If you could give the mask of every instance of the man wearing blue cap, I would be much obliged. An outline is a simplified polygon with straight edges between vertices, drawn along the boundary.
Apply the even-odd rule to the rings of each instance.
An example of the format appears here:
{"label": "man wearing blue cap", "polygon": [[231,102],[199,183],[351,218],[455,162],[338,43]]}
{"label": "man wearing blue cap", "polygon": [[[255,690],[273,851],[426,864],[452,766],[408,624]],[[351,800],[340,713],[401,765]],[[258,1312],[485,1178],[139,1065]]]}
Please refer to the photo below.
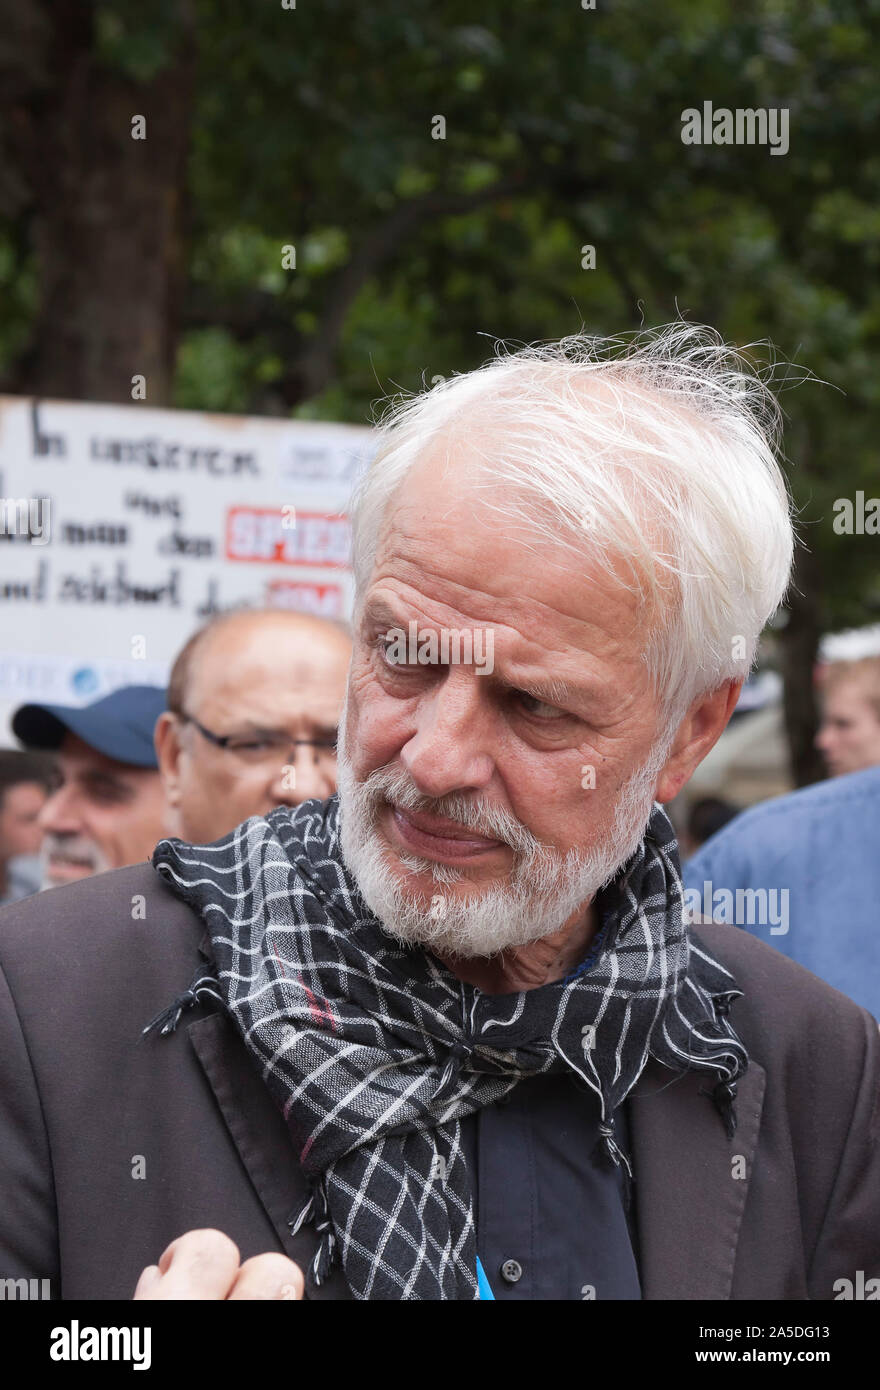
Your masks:
{"label": "man wearing blue cap", "polygon": [[14,734],[28,747],[55,751],[58,768],[58,783],[41,812],[43,873],[43,887],[53,887],[150,858],[156,843],[168,830],[165,801],[153,743],[153,728],[165,705],[165,690],[148,685],[121,688],[85,707],[27,704],[17,710],[11,723]]}

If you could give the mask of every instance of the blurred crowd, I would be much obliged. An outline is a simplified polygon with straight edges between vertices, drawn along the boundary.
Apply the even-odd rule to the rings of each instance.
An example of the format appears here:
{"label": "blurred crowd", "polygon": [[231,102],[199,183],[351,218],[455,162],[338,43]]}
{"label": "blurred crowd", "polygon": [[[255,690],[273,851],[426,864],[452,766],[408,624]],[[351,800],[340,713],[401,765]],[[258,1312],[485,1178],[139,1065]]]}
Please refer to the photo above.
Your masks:
{"label": "blurred crowd", "polygon": [[[350,655],[350,638],[343,624],[274,609],[223,614],[193,633],[173,662],[168,688],[129,685],[83,707],[28,703],[15,711],[11,726],[21,748],[0,750],[0,906],[71,881],[150,858],[158,840],[172,834],[197,845],[215,842],[251,815],[265,815],[274,806],[330,796],[336,790],[336,737]],[[685,883],[700,894],[712,916],[754,932],[880,1016],[880,980],[873,912],[876,865],[869,838],[880,807],[880,656],[826,665],[820,680],[821,721],[816,740],[827,767],[828,781],[745,809],[719,795],[693,800],[679,834]],[[761,905],[768,893],[784,894],[787,918],[762,919]],[[750,910],[737,915],[744,894]]]}
{"label": "blurred crowd", "polygon": [[250,816],[264,814],[274,806],[330,796],[335,790],[336,735],[350,653],[350,639],[342,625],[283,610],[223,614],[196,632],[175,658],[167,689],[129,685],[80,708],[27,703],[13,713],[12,728],[24,751],[0,751],[0,903],[9,903],[33,892],[148,859],[159,839],[172,834],[199,845],[214,842]]}

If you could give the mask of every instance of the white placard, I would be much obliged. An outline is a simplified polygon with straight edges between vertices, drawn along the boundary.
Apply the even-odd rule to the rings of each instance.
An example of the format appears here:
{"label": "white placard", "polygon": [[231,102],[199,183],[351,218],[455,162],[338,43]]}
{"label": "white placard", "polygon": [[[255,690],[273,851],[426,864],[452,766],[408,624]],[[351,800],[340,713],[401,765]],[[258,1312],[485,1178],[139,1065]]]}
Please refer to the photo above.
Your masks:
{"label": "white placard", "polygon": [[257,604],[286,607],[333,617],[349,617],[352,597],[347,509],[353,483],[376,447],[370,428],[155,409],[0,396],[0,720],[26,700],[84,704],[125,683],[164,684],[171,660],[192,631],[214,613]]}

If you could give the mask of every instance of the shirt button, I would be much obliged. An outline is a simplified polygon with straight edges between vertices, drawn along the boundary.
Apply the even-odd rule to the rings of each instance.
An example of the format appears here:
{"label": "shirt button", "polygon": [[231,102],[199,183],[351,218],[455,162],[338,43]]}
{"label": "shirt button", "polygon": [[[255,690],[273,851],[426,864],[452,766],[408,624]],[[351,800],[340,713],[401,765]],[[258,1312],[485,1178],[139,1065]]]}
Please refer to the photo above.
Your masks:
{"label": "shirt button", "polygon": [[508,1259],[501,1264],[500,1271],[501,1275],[504,1280],[509,1283],[514,1284],[518,1282],[522,1276],[523,1271],[520,1263],[516,1260],[512,1259]]}

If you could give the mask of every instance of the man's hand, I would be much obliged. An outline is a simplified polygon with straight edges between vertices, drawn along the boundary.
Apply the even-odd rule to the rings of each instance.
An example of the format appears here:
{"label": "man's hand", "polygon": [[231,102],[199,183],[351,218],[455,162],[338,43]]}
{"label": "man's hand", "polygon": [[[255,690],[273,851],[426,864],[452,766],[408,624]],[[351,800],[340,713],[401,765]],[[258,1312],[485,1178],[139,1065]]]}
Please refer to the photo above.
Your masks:
{"label": "man's hand", "polygon": [[301,1269],[292,1261],[278,1252],[252,1257],[240,1265],[239,1250],[233,1241],[218,1230],[206,1229],[188,1232],[171,1243],[162,1254],[158,1264],[144,1268],[137,1284],[133,1300],[299,1300],[303,1298],[304,1280]]}

